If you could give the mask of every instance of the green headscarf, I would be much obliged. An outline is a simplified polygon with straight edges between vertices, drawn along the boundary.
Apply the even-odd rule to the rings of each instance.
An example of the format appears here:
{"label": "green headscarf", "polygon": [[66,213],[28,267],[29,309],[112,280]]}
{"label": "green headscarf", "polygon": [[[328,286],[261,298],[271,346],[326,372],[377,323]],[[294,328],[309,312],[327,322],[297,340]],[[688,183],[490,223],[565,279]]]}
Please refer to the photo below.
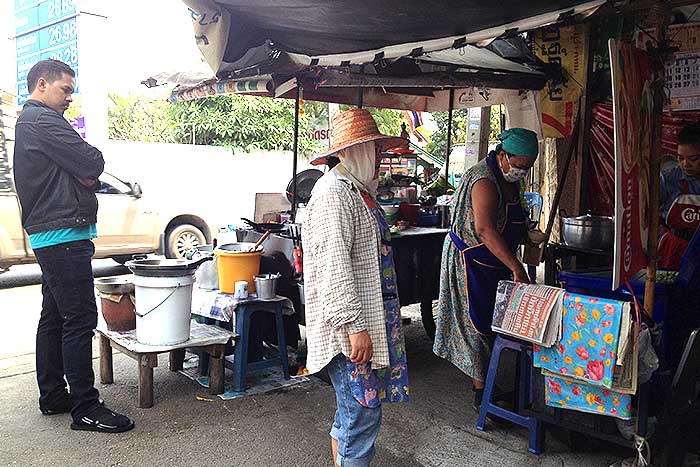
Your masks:
{"label": "green headscarf", "polygon": [[512,128],[502,132],[498,137],[501,142],[502,149],[509,154],[522,157],[536,158],[538,156],[539,150],[537,134],[533,131],[522,128]]}

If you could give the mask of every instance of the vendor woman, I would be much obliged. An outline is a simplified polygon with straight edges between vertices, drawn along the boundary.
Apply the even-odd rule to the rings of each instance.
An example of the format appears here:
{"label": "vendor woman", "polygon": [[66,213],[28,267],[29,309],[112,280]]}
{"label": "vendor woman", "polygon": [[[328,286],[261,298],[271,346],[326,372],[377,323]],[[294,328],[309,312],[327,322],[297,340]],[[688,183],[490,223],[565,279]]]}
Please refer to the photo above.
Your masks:
{"label": "vendor woman", "polygon": [[700,123],[695,123],[685,127],[678,133],[678,165],[663,172],[661,176],[660,193],[661,213],[663,217],[663,227],[659,247],[659,269],[678,270],[682,258],[687,248],[689,240],[700,223]]}
{"label": "vendor woman", "polygon": [[534,132],[521,128],[512,128],[499,135],[500,144],[485,159],[466,171],[456,192],[451,217],[451,231],[443,246],[438,314],[434,347],[435,354],[450,361],[472,379],[474,394],[474,407],[477,411],[481,403],[492,343],[491,323],[498,281],[513,279],[519,282],[530,282],[522,263],[515,256],[516,250],[526,235],[526,213],[521,200],[521,183],[533,165],[538,154],[538,139]]}

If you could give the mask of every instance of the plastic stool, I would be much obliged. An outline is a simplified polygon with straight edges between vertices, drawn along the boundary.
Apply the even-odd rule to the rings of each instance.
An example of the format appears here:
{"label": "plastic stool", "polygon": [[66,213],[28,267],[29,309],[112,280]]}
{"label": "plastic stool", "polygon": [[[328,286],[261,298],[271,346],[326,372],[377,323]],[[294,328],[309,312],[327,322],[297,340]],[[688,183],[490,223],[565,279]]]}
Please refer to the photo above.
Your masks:
{"label": "plastic stool", "polygon": [[[538,454],[543,453],[544,435],[541,422],[536,416],[523,416],[520,411],[532,403],[532,344],[510,339],[498,335],[495,340],[486,380],[483,397],[476,428],[483,432],[487,415],[492,414],[498,417],[512,422],[528,429],[529,435],[528,449],[531,453]],[[508,349],[518,352],[516,375],[516,395],[514,407],[514,412],[496,405],[493,401],[494,390],[496,385],[496,378],[501,354],[504,349]]]}
{"label": "plastic stool", "polygon": [[[234,378],[233,391],[242,392],[246,389],[245,383],[247,370],[255,370],[281,364],[285,380],[290,378],[288,360],[284,330],[282,301],[262,302],[240,303],[236,310],[236,332],[240,337],[234,348]],[[258,311],[275,312],[275,318],[280,363],[277,358],[248,363],[248,353],[250,322],[252,314]]]}
{"label": "plastic stool", "polygon": [[[232,369],[234,374],[233,391],[238,392],[244,392],[246,388],[246,375],[248,370],[256,370],[278,365],[282,367],[284,379],[290,379],[288,359],[284,330],[282,301],[273,302],[253,301],[249,303],[240,303],[236,309],[235,332],[238,337],[233,348],[234,360]],[[275,321],[279,356],[277,358],[248,363],[248,349],[250,341],[250,323],[252,315],[257,311],[271,312],[275,314]],[[209,367],[209,359],[207,355],[196,352],[199,356],[199,370],[202,375],[207,374]],[[202,318],[206,324],[216,324],[232,331],[232,323],[215,320],[211,318]],[[226,367],[231,368],[228,361]]]}

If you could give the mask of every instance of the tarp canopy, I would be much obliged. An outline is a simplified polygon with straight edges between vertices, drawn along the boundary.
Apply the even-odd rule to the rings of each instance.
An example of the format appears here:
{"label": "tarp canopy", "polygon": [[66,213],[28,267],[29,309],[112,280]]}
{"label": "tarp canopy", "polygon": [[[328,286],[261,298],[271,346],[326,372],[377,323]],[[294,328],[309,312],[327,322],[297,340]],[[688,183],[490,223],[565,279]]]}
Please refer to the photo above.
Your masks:
{"label": "tarp canopy", "polygon": [[373,63],[405,57],[416,57],[425,53],[460,47],[468,44],[487,45],[490,41],[559,21],[571,16],[589,12],[606,2],[602,0],[498,0],[489,2],[481,0],[381,0],[182,0],[191,8],[196,39],[205,58],[219,78],[233,78],[241,74],[258,74],[292,70],[309,66],[344,66]]}
{"label": "tarp canopy", "polygon": [[[518,99],[521,91],[542,89],[548,78],[561,71],[535,58],[521,33],[547,25],[588,15],[604,4],[606,0],[499,0],[488,2],[481,0],[439,0],[433,1],[399,0],[182,0],[191,10],[196,41],[213,73],[212,79],[195,86],[185,82],[173,93],[172,100],[185,100],[230,92],[279,97],[294,97],[296,85],[301,85],[306,99],[349,104],[358,103],[358,88],[362,88],[362,104],[370,106],[429,111],[490,105]],[[249,86],[251,80],[257,85],[254,89]],[[149,80],[150,86],[160,80]]]}

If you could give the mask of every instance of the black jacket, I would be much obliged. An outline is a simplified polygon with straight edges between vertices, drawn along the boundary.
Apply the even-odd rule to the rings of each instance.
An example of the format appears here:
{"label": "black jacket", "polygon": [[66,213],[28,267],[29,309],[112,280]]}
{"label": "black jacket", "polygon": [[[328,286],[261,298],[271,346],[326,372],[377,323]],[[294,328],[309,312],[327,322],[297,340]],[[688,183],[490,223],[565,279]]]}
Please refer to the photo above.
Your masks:
{"label": "black jacket", "polygon": [[28,100],[17,121],[15,130],[14,171],[15,184],[22,210],[22,223],[28,234],[97,223],[97,199],[92,188],[86,187],[77,179],[97,179],[104,169],[104,162],[101,152],[83,140],[62,115],[38,101]]}

